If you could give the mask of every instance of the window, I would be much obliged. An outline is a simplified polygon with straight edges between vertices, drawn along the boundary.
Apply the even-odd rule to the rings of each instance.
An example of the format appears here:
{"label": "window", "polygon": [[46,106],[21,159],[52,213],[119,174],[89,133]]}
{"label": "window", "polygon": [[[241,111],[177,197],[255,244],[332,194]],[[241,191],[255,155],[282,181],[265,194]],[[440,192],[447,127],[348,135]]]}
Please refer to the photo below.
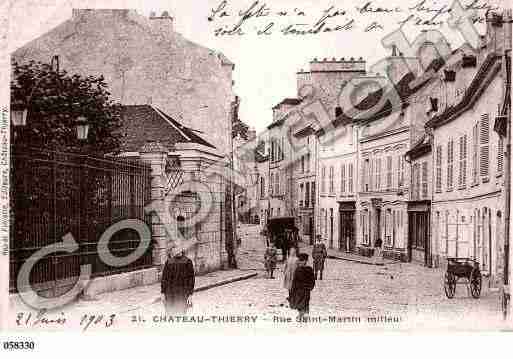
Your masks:
{"label": "window", "polygon": [[421,187],[420,178],[420,165],[419,163],[415,163],[413,167],[414,189],[414,195],[416,199],[419,199],[420,197],[420,185]]}
{"label": "window", "polygon": [[436,176],[435,180],[435,184],[436,192],[441,192],[442,190],[442,167],[441,169],[442,163],[442,147],[443,146],[439,145],[436,148],[436,171],[435,176]]}
{"label": "window", "polygon": [[354,190],[353,185],[353,163],[349,163],[348,166],[348,191],[349,193],[353,193]]}
{"label": "window", "polygon": [[301,173],[304,173],[305,171],[305,157],[303,156],[301,156]]}
{"label": "window", "polygon": [[299,188],[299,192],[298,196],[299,202],[299,207],[302,207],[303,205],[303,200],[304,190],[303,192],[304,184],[302,183],[300,183]]}
{"label": "window", "polygon": [[497,171],[498,175],[502,174],[504,165],[504,139],[501,137],[499,137],[498,142],[497,164]]}
{"label": "window", "polygon": [[364,161],[362,168],[362,176],[361,180],[362,186],[362,191],[367,192],[369,191],[369,167],[370,163],[369,162],[369,158],[366,158]]}
{"label": "window", "polygon": [[310,156],[309,152],[306,156],[306,172],[309,173],[310,171]]}
{"label": "window", "polygon": [[330,166],[329,173],[329,193],[332,194],[334,193],[334,167],[332,166]]}
{"label": "window", "polygon": [[489,115],[485,114],[481,116],[480,127],[480,173],[481,177],[485,177],[485,180],[489,175],[489,144],[490,132]]}
{"label": "window", "polygon": [[453,152],[454,142],[451,138],[448,143],[447,152],[447,191],[451,191],[453,186],[453,157],[454,151]]}
{"label": "window", "polygon": [[401,169],[402,155],[399,155],[397,158],[397,187],[399,188],[403,187],[402,186]]}
{"label": "window", "polygon": [[321,193],[323,193],[323,195],[326,191],[326,167],[324,166],[322,166],[321,177]]}
{"label": "window", "polygon": [[381,158],[377,158],[376,161],[376,165],[375,172],[376,176],[375,183],[375,189],[379,191],[381,186],[381,169],[382,165],[381,162]]}
{"label": "window", "polygon": [[425,198],[428,196],[428,164],[425,160],[422,164],[422,197]]}
{"label": "window", "polygon": [[270,174],[269,189],[269,195],[271,195],[271,197],[274,193],[273,189],[274,183],[274,174],[272,173]]}
{"label": "window", "polygon": [[311,205],[314,206],[315,202],[315,182],[311,182]]}
{"label": "window", "polygon": [[306,182],[306,191],[304,199],[305,203],[305,207],[309,207],[310,193],[310,183],[308,182]]}
{"label": "window", "polygon": [[339,106],[338,105],[335,109],[335,118],[336,118],[342,115],[342,108]]}
{"label": "window", "polygon": [[392,156],[387,156],[387,189],[390,189],[392,186]]}
{"label": "window", "polygon": [[346,170],[345,164],[343,164],[342,163],[340,172],[341,174],[341,188],[340,190],[342,194],[346,192],[346,173],[345,168]]}
{"label": "window", "polygon": [[263,198],[265,197],[265,181],[263,177],[261,177],[260,180],[260,197]]}
{"label": "window", "polygon": [[460,137],[459,142],[459,171],[458,182],[459,188],[464,188],[466,185],[466,175],[467,165],[466,161],[467,155],[467,136],[465,135]]}
{"label": "window", "polygon": [[370,236],[369,229],[370,229],[368,221],[369,221],[369,214],[368,210],[363,210],[361,213],[361,220],[362,236],[362,240],[363,244],[368,245],[370,245]]}
{"label": "window", "polygon": [[472,184],[476,184],[477,183],[479,168],[478,156],[479,140],[479,134],[478,130],[479,126],[479,121],[475,124],[473,128],[472,149]]}

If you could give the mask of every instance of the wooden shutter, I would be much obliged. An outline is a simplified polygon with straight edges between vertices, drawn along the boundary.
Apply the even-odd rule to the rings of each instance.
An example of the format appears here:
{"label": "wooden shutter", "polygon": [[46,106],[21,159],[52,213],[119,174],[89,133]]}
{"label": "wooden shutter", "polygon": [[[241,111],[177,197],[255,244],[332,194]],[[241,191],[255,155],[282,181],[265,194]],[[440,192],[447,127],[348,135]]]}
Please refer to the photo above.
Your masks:
{"label": "wooden shutter", "polygon": [[321,193],[325,193],[326,191],[326,167],[324,166],[322,167],[321,180]]}
{"label": "wooden shutter", "polygon": [[442,190],[442,171],[441,167],[442,165],[442,147],[443,146],[439,145],[436,150],[436,191],[439,192]]}
{"label": "wooden shutter", "polygon": [[269,195],[272,195],[273,193],[274,180],[274,176],[272,172],[270,175],[269,188]]}
{"label": "wooden shutter", "polygon": [[423,162],[422,165],[422,197],[425,198],[428,196],[428,164],[427,162]]}
{"label": "wooden shutter", "polygon": [[489,142],[490,136],[489,115],[485,114],[481,116],[479,136],[480,136],[480,174],[483,178],[489,176]]}
{"label": "wooden shutter", "polygon": [[348,166],[348,191],[349,193],[353,193],[353,163],[349,163]]}
{"label": "wooden shutter", "polygon": [[499,174],[503,172],[504,162],[504,139],[501,137],[499,137],[498,142],[497,164],[497,173]]}
{"label": "wooden shutter", "polygon": [[401,174],[401,161],[402,155],[399,155],[397,158],[397,186],[398,188],[402,187]]}
{"label": "wooden shutter", "polygon": [[447,191],[452,190],[453,184],[453,147],[454,143],[452,139],[448,141],[447,154]]}
{"label": "wooden shutter", "polygon": [[341,193],[345,193],[346,189],[346,179],[345,164],[342,164],[341,167]]}
{"label": "wooden shutter", "polygon": [[334,167],[332,166],[330,166],[329,173],[329,192],[331,195],[334,191]]}
{"label": "wooden shutter", "polygon": [[478,159],[479,143],[479,135],[478,131],[479,125],[479,121],[474,125],[473,130],[472,147],[473,145],[472,152],[472,182],[474,185],[477,181],[478,175],[479,169],[478,171],[479,163]]}
{"label": "wooden shutter", "polygon": [[390,189],[392,184],[392,156],[387,156],[387,189]]}
{"label": "wooden shutter", "polygon": [[460,147],[460,156],[461,160],[460,165],[461,177],[462,175],[461,184],[462,186],[466,186],[467,163],[467,135],[464,135],[461,139],[462,143]]}

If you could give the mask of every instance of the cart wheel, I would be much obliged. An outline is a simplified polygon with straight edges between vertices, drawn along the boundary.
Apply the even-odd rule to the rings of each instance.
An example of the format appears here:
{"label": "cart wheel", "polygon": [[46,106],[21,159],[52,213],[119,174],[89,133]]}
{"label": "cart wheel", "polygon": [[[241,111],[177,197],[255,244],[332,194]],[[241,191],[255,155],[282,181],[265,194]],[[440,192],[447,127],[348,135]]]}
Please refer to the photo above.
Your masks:
{"label": "cart wheel", "polygon": [[480,271],[477,269],[473,269],[471,273],[470,280],[470,288],[472,297],[476,299],[480,297],[481,291],[482,281],[482,277]]}
{"label": "cart wheel", "polygon": [[447,272],[445,275],[444,280],[444,288],[447,298],[451,299],[454,297],[456,288],[456,277],[451,273]]}

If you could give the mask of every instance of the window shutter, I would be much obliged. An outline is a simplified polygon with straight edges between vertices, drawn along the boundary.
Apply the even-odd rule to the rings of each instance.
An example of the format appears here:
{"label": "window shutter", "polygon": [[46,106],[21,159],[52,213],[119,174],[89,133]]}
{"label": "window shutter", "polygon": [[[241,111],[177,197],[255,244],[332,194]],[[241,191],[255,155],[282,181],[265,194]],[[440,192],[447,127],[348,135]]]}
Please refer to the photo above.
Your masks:
{"label": "window shutter", "polygon": [[504,162],[504,139],[501,137],[499,137],[498,142],[497,164],[497,173],[501,173],[503,172]]}
{"label": "window shutter", "polygon": [[353,193],[353,163],[349,163],[348,166],[348,191],[349,193]]}
{"label": "window shutter", "polygon": [[269,187],[269,195],[272,195],[273,193],[274,180],[274,176],[271,172],[270,176]]}
{"label": "window shutter", "polygon": [[453,184],[453,147],[454,143],[452,139],[448,141],[447,154],[447,191],[452,190]]}
{"label": "window shutter", "polygon": [[473,184],[477,182],[478,170],[478,145],[479,147],[478,131],[479,121],[475,124],[473,128],[472,149],[472,182]]}
{"label": "window shutter", "polygon": [[329,192],[331,195],[334,191],[334,167],[332,166],[330,166],[329,175]]}
{"label": "window shutter", "polygon": [[390,188],[392,184],[392,156],[388,156],[387,159],[387,189],[391,189]]}
{"label": "window shutter", "polygon": [[325,183],[326,177],[326,167],[324,166],[322,167],[321,180],[321,192],[324,193],[326,192],[326,181]]}
{"label": "window shutter", "polygon": [[345,193],[346,189],[346,179],[345,166],[343,163],[341,166],[341,193]]}
{"label": "window shutter", "polygon": [[489,176],[489,140],[490,134],[489,117],[488,113],[481,116],[480,129],[479,133],[480,137],[480,174],[483,178]]}
{"label": "window shutter", "polygon": [[461,165],[462,179],[462,186],[466,186],[467,163],[467,135],[465,134],[462,138],[462,143],[460,151],[461,151],[460,156],[462,159]]}
{"label": "window shutter", "polygon": [[402,187],[401,174],[401,160],[402,156],[400,154],[397,158],[397,186],[398,188]]}
{"label": "window shutter", "polygon": [[442,164],[442,146],[438,145],[436,151],[436,191],[439,192],[442,190],[442,172],[441,168]]}
{"label": "window shutter", "polygon": [[422,165],[422,197],[425,198],[428,196],[428,164],[427,162],[423,162]]}

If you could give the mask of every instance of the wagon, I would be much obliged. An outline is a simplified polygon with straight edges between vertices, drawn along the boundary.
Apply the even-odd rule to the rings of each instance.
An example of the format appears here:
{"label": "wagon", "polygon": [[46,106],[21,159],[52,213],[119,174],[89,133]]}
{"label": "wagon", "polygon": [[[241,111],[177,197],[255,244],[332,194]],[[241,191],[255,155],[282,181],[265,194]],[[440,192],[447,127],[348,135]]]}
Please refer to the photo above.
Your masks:
{"label": "wagon", "polygon": [[473,298],[479,298],[481,293],[482,277],[479,267],[479,263],[473,259],[467,258],[447,258],[448,263],[446,272],[444,278],[444,288],[446,296],[450,299],[454,297],[457,283],[463,280],[467,285]]}

